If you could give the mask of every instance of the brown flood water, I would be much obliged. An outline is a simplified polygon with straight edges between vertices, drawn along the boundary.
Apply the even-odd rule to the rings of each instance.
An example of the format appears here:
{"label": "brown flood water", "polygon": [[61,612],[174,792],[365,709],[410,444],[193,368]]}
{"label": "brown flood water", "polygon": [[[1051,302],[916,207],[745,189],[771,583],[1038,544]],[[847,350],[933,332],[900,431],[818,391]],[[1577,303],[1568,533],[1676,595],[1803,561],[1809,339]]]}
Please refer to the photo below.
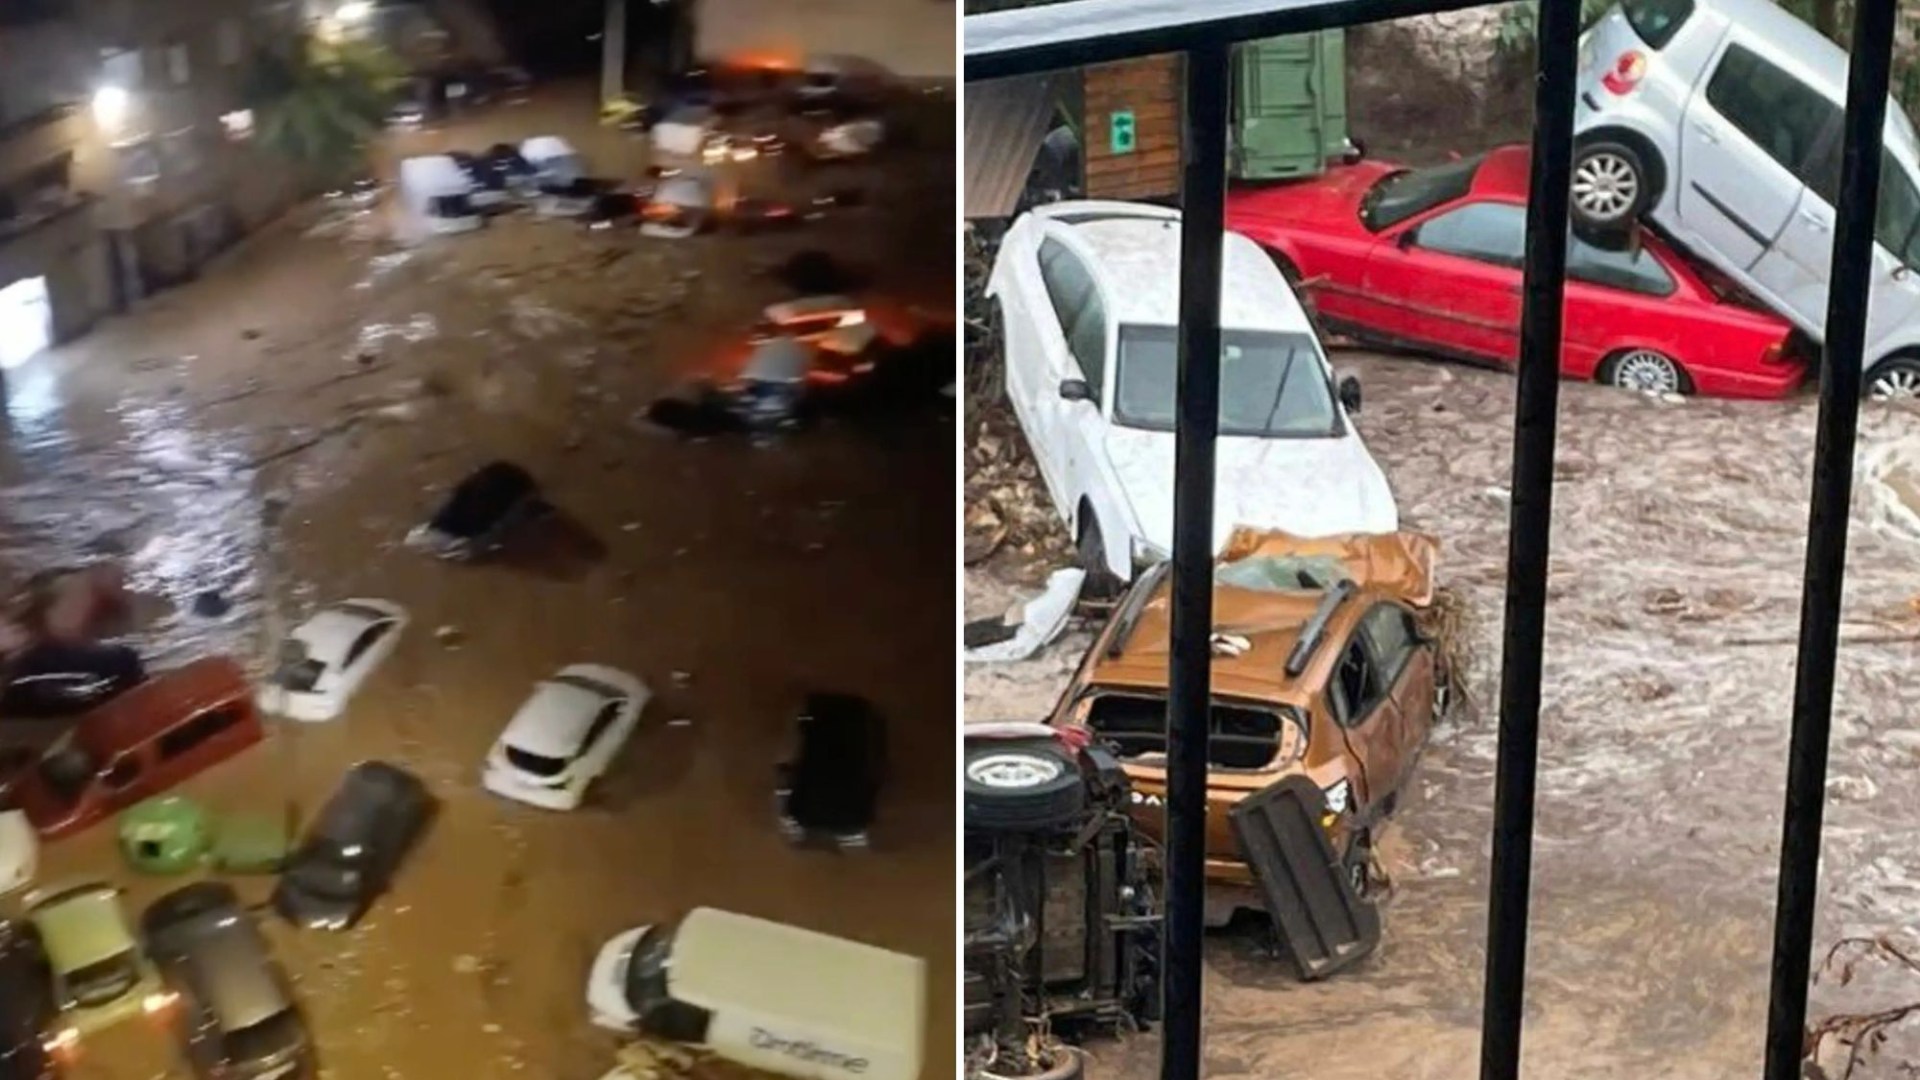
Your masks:
{"label": "brown flood water", "polygon": [[[920,402],[883,422],[830,424],[763,448],[741,441],[678,442],[635,426],[634,413],[781,290],[751,270],[799,247],[825,246],[877,264],[893,297],[950,308],[952,199],[951,103],[944,133],[846,176],[869,180],[873,204],[777,240],[714,237],[678,244],[519,218],[403,255],[296,220],[241,247],[204,278],[14,376],[13,433],[0,455],[0,566],[8,577],[83,557],[105,543],[126,551],[136,587],[168,604],[132,638],[160,667],[209,649],[262,653],[262,493],[289,499],[267,576],[282,626],[323,600],[376,595],[407,606],[413,625],[340,722],[274,728],[266,744],[184,786],[219,810],[313,810],[352,761],[382,757],[416,770],[444,802],[436,826],[367,923],[349,935],[298,934],[267,920],[316,1033],[326,1075],[346,1079],[532,1076],[587,1080],[612,1067],[613,1036],[589,1028],[582,991],[590,955],[613,932],[706,904],[786,921],[925,957],[929,981],[926,1077],[945,1075],[952,1032],[954,432],[950,405]],[[656,693],[633,739],[585,809],[560,815],[497,800],[477,785],[484,751],[537,678],[576,661],[612,664],[640,675]],[[794,850],[775,834],[771,790],[798,697],[809,688],[847,689],[872,697],[890,717],[894,771],[870,854]],[[585,535],[571,555],[521,567],[449,567],[400,549],[399,540],[458,476],[496,456],[526,464]],[[500,137],[561,131],[598,161],[631,170],[640,154],[590,125],[590,95],[568,91],[427,138],[478,149]],[[90,1044],[76,1080],[187,1075],[169,1046],[135,1022]],[[126,884],[136,906],[178,881],[136,879],[112,853],[110,825],[50,848],[42,878],[96,873]],[[237,606],[219,621],[190,614],[192,595],[221,588]],[[441,626],[459,629],[457,648],[435,640]],[[239,884],[264,898],[264,879]]]}

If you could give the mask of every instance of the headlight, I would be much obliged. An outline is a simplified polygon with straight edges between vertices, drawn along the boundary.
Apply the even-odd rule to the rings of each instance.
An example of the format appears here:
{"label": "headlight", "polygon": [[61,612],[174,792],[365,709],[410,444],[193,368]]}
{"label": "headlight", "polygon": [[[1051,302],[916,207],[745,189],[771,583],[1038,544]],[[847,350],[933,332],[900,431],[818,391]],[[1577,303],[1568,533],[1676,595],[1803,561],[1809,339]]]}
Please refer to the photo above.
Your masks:
{"label": "headlight", "polygon": [[1170,560],[1170,552],[1159,546],[1136,536],[1131,540],[1131,558],[1133,567],[1136,573],[1159,563]]}
{"label": "headlight", "polygon": [[1322,790],[1328,811],[1335,814],[1343,813],[1349,808],[1351,801],[1351,793],[1349,780],[1343,779]]}

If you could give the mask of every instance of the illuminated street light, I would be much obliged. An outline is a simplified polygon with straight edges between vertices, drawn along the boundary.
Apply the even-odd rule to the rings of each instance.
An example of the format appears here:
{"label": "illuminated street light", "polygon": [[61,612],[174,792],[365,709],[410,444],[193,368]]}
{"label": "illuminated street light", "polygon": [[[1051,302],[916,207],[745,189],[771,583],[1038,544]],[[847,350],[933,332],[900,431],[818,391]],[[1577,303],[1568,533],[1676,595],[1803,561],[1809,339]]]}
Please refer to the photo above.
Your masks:
{"label": "illuminated street light", "polygon": [[129,93],[125,88],[113,85],[105,85],[96,89],[93,95],[91,105],[94,117],[103,128],[116,129],[122,124],[129,110],[131,102]]}

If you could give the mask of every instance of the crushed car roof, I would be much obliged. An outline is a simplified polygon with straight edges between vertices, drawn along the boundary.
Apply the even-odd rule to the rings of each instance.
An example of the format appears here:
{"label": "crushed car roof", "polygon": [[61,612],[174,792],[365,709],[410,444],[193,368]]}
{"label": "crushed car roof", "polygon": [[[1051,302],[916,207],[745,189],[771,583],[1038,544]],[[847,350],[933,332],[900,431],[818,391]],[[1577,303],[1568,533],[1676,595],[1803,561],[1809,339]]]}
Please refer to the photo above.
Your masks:
{"label": "crushed car roof", "polygon": [[[1361,591],[1349,605],[1371,598],[1389,597],[1419,608],[1431,602],[1436,539],[1422,533],[1350,534],[1305,539],[1284,532],[1236,529],[1216,564],[1214,596],[1214,633],[1244,639],[1244,647],[1216,652],[1211,663],[1216,694],[1304,704],[1307,696],[1301,682],[1285,675],[1290,653],[1332,584],[1330,570],[1355,583]],[[1118,652],[1105,642],[1088,672],[1088,683],[1119,687],[1164,688],[1167,684],[1171,582],[1161,574],[1131,627],[1116,627]],[[1316,658],[1316,668],[1332,651],[1328,650]]]}

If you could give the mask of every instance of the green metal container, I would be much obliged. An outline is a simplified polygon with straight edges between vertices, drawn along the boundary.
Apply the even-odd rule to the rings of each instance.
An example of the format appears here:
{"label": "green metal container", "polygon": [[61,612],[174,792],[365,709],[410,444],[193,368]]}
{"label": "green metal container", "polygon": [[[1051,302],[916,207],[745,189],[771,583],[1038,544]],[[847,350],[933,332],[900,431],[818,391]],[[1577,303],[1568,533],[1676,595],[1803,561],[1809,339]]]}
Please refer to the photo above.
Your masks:
{"label": "green metal container", "polygon": [[1239,180],[1276,180],[1314,176],[1352,151],[1348,130],[1344,30],[1333,30],[1242,43],[1234,51],[1231,175]]}

